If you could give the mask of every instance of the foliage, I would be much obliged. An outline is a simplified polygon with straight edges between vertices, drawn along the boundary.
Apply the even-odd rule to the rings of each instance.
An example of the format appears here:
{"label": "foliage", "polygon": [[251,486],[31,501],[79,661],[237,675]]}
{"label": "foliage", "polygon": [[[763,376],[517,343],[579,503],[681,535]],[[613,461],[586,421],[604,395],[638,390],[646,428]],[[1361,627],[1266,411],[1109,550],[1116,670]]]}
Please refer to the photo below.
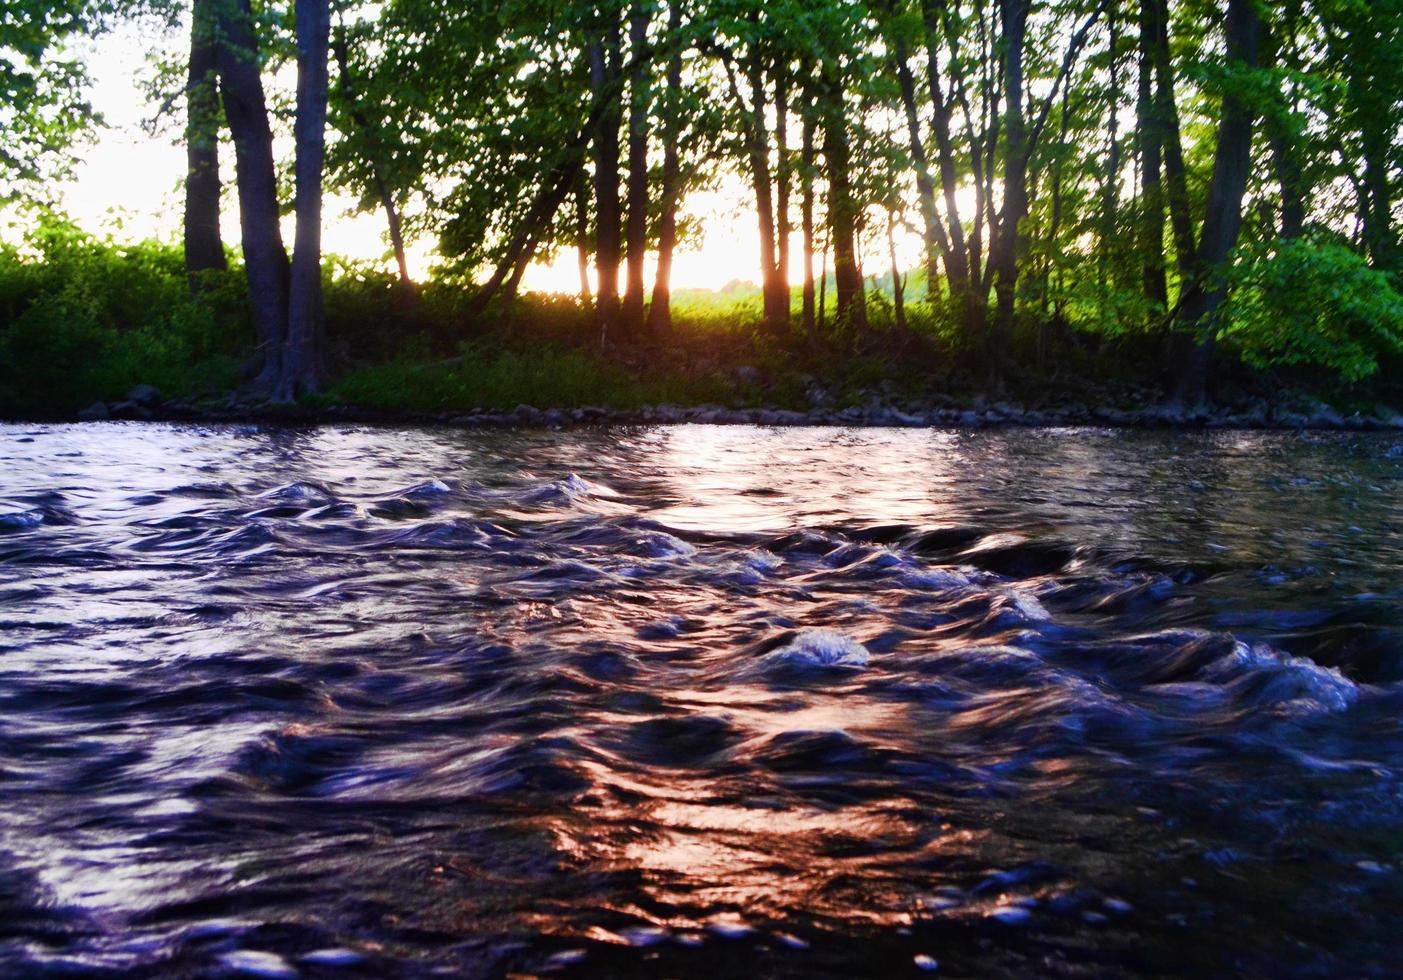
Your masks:
{"label": "foliage", "polygon": [[247,345],[234,312],[240,308],[242,286],[237,275],[211,277],[199,299],[191,298],[179,249],[150,241],[124,247],[92,238],[67,223],[51,219],[40,222],[21,245],[0,245],[0,415],[72,412],[95,400],[119,399],[132,385],[148,382],[171,396],[232,385],[235,378],[237,352]]}
{"label": "foliage", "polygon": [[1337,242],[1298,239],[1274,243],[1271,247],[1245,255],[1235,268],[1231,298],[1223,311],[1226,338],[1239,349],[1246,360],[1258,366],[1314,364],[1338,373],[1344,381],[1356,382],[1377,372],[1381,357],[1403,353],[1403,295],[1393,289],[1385,273],[1371,268],[1357,252]]}

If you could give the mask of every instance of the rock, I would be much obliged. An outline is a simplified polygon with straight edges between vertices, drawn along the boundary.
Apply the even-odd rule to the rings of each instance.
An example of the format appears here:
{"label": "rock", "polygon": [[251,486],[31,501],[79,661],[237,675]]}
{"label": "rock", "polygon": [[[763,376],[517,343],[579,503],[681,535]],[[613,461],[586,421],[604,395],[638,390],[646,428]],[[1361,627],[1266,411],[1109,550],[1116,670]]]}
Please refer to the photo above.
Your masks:
{"label": "rock", "polygon": [[106,420],[110,418],[110,414],[107,406],[103,401],[98,401],[77,413],[77,419],[80,421],[95,421]]}
{"label": "rock", "polygon": [[146,384],[138,384],[128,391],[125,396],[126,400],[144,407],[152,407],[160,404],[163,400],[160,391],[153,386]]}
{"label": "rock", "polygon": [[1344,417],[1332,407],[1322,402],[1316,402],[1312,407],[1309,417],[1309,424],[1313,427],[1332,429],[1344,428],[1346,423]]}
{"label": "rock", "polygon": [[111,417],[120,419],[133,420],[148,420],[153,416],[147,408],[132,401],[121,401],[109,405],[108,410]]}
{"label": "rock", "polygon": [[763,374],[756,368],[749,365],[741,365],[730,369],[729,376],[736,385],[759,387],[763,382]]}
{"label": "rock", "polygon": [[1376,408],[1375,416],[1383,427],[1394,429],[1403,429],[1403,414],[1390,407],[1381,405]]}

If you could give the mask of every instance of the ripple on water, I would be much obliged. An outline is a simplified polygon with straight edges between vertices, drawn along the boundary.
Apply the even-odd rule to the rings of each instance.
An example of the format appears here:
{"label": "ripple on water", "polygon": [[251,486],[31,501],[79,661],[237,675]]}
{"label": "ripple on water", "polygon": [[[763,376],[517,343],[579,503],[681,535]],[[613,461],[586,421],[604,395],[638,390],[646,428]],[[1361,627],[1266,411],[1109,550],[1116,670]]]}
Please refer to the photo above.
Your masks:
{"label": "ripple on water", "polygon": [[1382,444],[1227,433],[976,433],[719,429],[528,431],[132,427],[26,427],[29,443],[1,442],[0,533],[0,972],[194,976],[679,975],[887,976],[917,970],[990,977],[1236,972],[1257,976],[1389,975],[1397,941],[1388,918],[1403,822],[1399,591],[1403,469]]}

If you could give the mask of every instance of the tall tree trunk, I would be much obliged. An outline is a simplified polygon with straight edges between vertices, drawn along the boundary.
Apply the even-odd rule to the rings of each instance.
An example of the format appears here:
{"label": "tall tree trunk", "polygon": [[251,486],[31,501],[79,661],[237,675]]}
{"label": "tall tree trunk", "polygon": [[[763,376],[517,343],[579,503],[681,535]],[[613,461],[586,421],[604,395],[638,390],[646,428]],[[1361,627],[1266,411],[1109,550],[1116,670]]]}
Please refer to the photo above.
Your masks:
{"label": "tall tree trunk", "polygon": [[[1208,188],[1204,218],[1193,272],[1179,304],[1178,324],[1188,337],[1176,395],[1181,403],[1195,408],[1205,404],[1208,397],[1208,383],[1216,337],[1214,317],[1227,292],[1223,269],[1236,245],[1242,218],[1242,203],[1249,175],[1254,114],[1236,87],[1228,87],[1223,98],[1213,169]],[[1259,23],[1255,0],[1229,0],[1226,21],[1226,49],[1228,61],[1240,67],[1255,68],[1258,59]]]}
{"label": "tall tree trunk", "polygon": [[1159,28],[1156,21],[1156,0],[1143,0],[1140,9],[1140,47],[1137,108],[1137,134],[1141,173],[1140,209],[1138,227],[1139,248],[1144,296],[1152,307],[1151,320],[1162,314],[1169,304],[1164,252],[1165,208],[1162,181],[1162,150],[1165,133],[1165,122],[1154,91],[1154,79],[1156,46],[1159,42]]}
{"label": "tall tree trunk", "polygon": [[287,400],[320,390],[324,366],[324,319],[321,252],[324,160],[329,77],[328,68],[330,20],[329,0],[296,0],[297,90],[294,132],[296,153],[295,168],[295,246],[291,268],[288,316],[288,333],[282,376],[274,395]]}
{"label": "tall tree trunk", "polygon": [[776,250],[776,230],[772,174],[769,162],[769,136],[766,124],[767,98],[763,67],[758,52],[750,52],[745,69],[752,100],[748,103],[741,92],[730,60],[724,62],[729,89],[743,121],[745,145],[750,166],[749,171],[755,202],[759,235],[763,315],[765,328],[771,332],[779,332],[787,323],[788,302],[786,285],[782,315],[777,295],[778,264]]}
{"label": "tall tree trunk", "polygon": [[928,297],[936,295],[938,268],[937,256],[943,258],[948,268],[951,260],[951,247],[947,233],[936,206],[935,191],[920,126],[915,90],[915,82],[907,60],[908,55],[904,39],[898,36],[894,44],[894,62],[905,116],[912,163],[923,222]]}
{"label": "tall tree trunk", "polygon": [[399,212],[381,165],[382,149],[377,128],[373,127],[358,104],[354,83],[350,74],[348,45],[344,27],[336,31],[332,52],[337,64],[339,87],[351,119],[368,144],[367,159],[375,189],[386,215],[387,224],[401,285],[408,295],[412,295],[413,284],[408,268]]}
{"label": "tall tree trunk", "polygon": [[[1097,253],[1098,279],[1101,289],[1105,290],[1108,278],[1107,272],[1111,248],[1117,232],[1119,192],[1118,184],[1121,167],[1121,153],[1119,132],[1120,80],[1120,59],[1118,50],[1119,28],[1116,5],[1108,8],[1108,24],[1110,59],[1110,73],[1108,139],[1105,170],[1102,177],[1100,226]],[[1141,84],[1140,105],[1144,104],[1146,97],[1143,89],[1149,78],[1145,77]],[[1148,68],[1141,67],[1142,76],[1148,76]],[[1142,53],[1140,61],[1144,65],[1146,61]]]}
{"label": "tall tree trunk", "polygon": [[895,228],[896,224],[894,212],[890,208],[887,212],[887,239],[893,285],[893,308],[897,330],[905,333],[908,326],[905,312],[904,295],[904,283],[899,267],[895,239]]}
{"label": "tall tree trunk", "polygon": [[200,288],[200,273],[228,268],[220,228],[220,203],[221,189],[218,152],[220,118],[217,73],[217,47],[212,0],[197,0],[193,5],[191,39],[186,93],[187,111],[186,137],[187,173],[185,184],[184,249],[185,267],[192,289]]}
{"label": "tall tree trunk", "polygon": [[1024,96],[1023,57],[1027,21],[1031,5],[1030,0],[1000,0],[999,6],[1003,33],[1004,57],[1004,123],[1006,131],[1005,167],[1002,205],[999,217],[999,231],[989,262],[995,274],[996,312],[987,355],[990,382],[995,391],[1002,391],[1004,384],[1004,359],[1012,341],[1018,273],[1019,224],[1027,211],[1027,177],[1028,144],[1023,102]]}
{"label": "tall tree trunk", "polygon": [[597,125],[597,115],[593,115],[571,143],[566,146],[562,157],[547,176],[525,217],[521,220],[491,276],[473,295],[467,306],[470,315],[481,314],[505,286],[509,296],[534,256],[544,232],[550,225],[566,199],[582,182],[585,149],[589,143],[589,134]]}
{"label": "tall tree trunk", "polygon": [[282,375],[281,362],[287,333],[289,264],[281,235],[272,139],[249,0],[228,0],[217,5],[220,42],[217,57],[221,95],[235,150],[242,247],[252,317],[260,347],[256,386],[270,390]]}
{"label": "tall tree trunk", "polygon": [[621,228],[619,160],[620,156],[619,133],[621,111],[618,106],[619,95],[617,77],[620,66],[621,31],[617,10],[610,3],[602,7],[602,19],[588,43],[591,91],[596,104],[608,106],[598,117],[594,136],[595,158],[594,179],[596,203],[596,303],[601,342],[611,338],[617,339],[620,315],[618,284],[621,243]]}
{"label": "tall tree trunk", "polygon": [[802,324],[806,334],[812,335],[816,327],[814,264],[814,208],[815,204],[814,181],[815,156],[813,114],[813,101],[808,88],[809,80],[806,71],[802,120],[801,153],[801,223],[803,244],[804,266],[802,293]]}
{"label": "tall tree trunk", "polygon": [[650,102],[649,75],[646,53],[649,6],[647,0],[632,0],[629,16],[629,48],[630,66],[629,89],[626,263],[625,288],[621,311],[621,323],[625,335],[634,338],[641,334],[644,324],[644,263],[647,243],[648,195],[648,123]]}
{"label": "tall tree trunk", "polygon": [[1375,269],[1394,270],[1399,260],[1399,240],[1393,225],[1393,203],[1391,165],[1397,128],[1396,106],[1384,93],[1397,92],[1397,79],[1385,75],[1394,69],[1386,53],[1397,36],[1395,5],[1366,0],[1347,12],[1344,42],[1345,114],[1357,136],[1362,167],[1356,183],[1361,199],[1362,243]]}
{"label": "tall tree trunk", "polygon": [[972,261],[956,197],[959,184],[958,169],[950,124],[952,108],[942,91],[938,60],[941,19],[945,10],[946,0],[922,0],[922,11],[925,30],[927,58],[927,85],[932,105],[932,128],[936,143],[938,167],[950,242],[950,253],[945,267],[952,297],[962,305],[966,331],[975,327],[974,302],[971,280]]}
{"label": "tall tree trunk", "polygon": [[[1280,189],[1280,236],[1285,239],[1298,238],[1303,232],[1306,209],[1306,183],[1296,144],[1302,128],[1297,124],[1297,112],[1286,92],[1272,94],[1276,103],[1264,118],[1264,126],[1271,154],[1273,170]],[[1278,30],[1263,24],[1261,31],[1261,56],[1264,65],[1279,66],[1285,59]]]}
{"label": "tall tree trunk", "polygon": [[592,292],[589,275],[589,256],[588,233],[589,229],[588,206],[588,192],[582,169],[577,184],[573,192],[576,210],[575,215],[576,242],[581,302],[587,306],[592,302]]}
{"label": "tall tree trunk", "polygon": [[664,151],[659,228],[658,260],[648,319],[649,333],[656,337],[665,336],[672,328],[671,305],[671,276],[677,237],[677,216],[680,193],[680,160],[678,150],[680,105],[683,97],[682,84],[682,50],[676,43],[681,28],[681,4],[676,0],[670,0],[667,25],[667,37],[674,47],[666,69],[666,100],[663,117],[663,132]]}
{"label": "tall tree trunk", "polygon": [[1160,129],[1166,192],[1163,197],[1168,203],[1171,229],[1181,280],[1187,280],[1194,262],[1195,244],[1178,109],[1175,94],[1174,78],[1169,41],[1167,0],[1141,0],[1149,8],[1151,52],[1155,75],[1154,113]]}
{"label": "tall tree trunk", "polygon": [[774,82],[776,127],[775,131],[776,149],[776,261],[772,288],[775,320],[788,327],[791,307],[791,293],[789,279],[791,230],[790,207],[792,164],[788,141],[789,92],[788,66],[782,58],[774,65]]}
{"label": "tall tree trunk", "polygon": [[824,119],[824,152],[829,192],[829,238],[832,243],[836,300],[835,319],[840,324],[849,326],[859,333],[867,328],[863,279],[857,256],[857,225],[859,210],[853,195],[850,172],[851,156],[842,82],[832,73],[826,79],[827,94]]}

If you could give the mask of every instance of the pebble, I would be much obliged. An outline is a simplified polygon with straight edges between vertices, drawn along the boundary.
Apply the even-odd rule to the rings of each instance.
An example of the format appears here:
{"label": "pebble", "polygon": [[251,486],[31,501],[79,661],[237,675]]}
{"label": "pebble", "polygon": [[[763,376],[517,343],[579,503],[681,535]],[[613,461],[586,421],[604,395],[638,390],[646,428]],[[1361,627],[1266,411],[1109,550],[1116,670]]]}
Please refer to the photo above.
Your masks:
{"label": "pebble", "polygon": [[808,949],[810,944],[805,940],[792,934],[783,932],[776,932],[773,937],[779,942],[786,946],[796,949]]}
{"label": "pebble", "polygon": [[1389,868],[1377,862],[1369,860],[1362,860],[1355,863],[1356,868],[1371,874],[1384,874],[1388,872]]}
{"label": "pebble", "polygon": [[1118,915],[1123,915],[1128,914],[1133,910],[1133,906],[1128,902],[1121,899],[1113,898],[1104,899],[1103,907],[1107,910]]}
{"label": "pebble", "polygon": [[916,954],[913,958],[913,962],[918,969],[929,971],[934,971],[939,969],[939,961],[936,959],[926,954]]}

